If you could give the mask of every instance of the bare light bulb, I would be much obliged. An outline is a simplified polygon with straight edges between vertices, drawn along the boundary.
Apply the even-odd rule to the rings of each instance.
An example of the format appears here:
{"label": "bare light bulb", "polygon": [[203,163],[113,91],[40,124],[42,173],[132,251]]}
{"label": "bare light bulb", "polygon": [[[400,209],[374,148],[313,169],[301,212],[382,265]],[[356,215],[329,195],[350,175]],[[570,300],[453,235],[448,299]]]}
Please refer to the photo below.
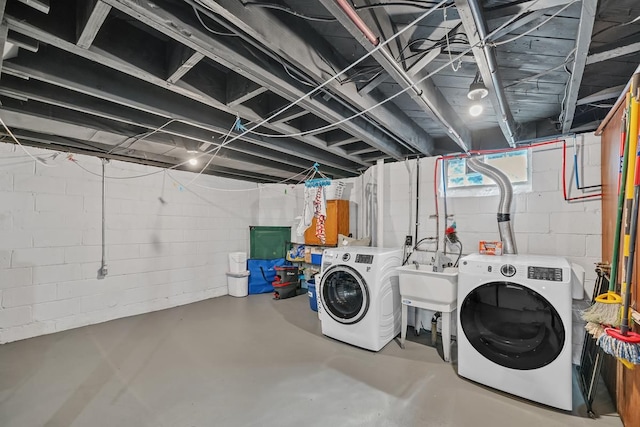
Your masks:
{"label": "bare light bulb", "polygon": [[473,117],[478,117],[483,112],[483,108],[481,104],[473,104],[469,109],[469,114]]}
{"label": "bare light bulb", "polygon": [[193,166],[197,165],[198,164],[198,160],[196,158],[193,158],[189,159],[189,164]]}

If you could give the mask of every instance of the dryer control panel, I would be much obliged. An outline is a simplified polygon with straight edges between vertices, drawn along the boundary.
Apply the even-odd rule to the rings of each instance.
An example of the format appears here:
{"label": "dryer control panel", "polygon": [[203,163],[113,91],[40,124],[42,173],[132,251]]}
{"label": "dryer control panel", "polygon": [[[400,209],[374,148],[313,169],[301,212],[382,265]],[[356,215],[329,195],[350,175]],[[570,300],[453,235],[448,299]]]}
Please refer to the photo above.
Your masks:
{"label": "dryer control panel", "polygon": [[355,263],[369,264],[373,264],[374,255],[362,254],[357,254],[355,259]]}
{"label": "dryer control panel", "polygon": [[538,267],[536,266],[528,266],[527,273],[528,279],[542,280],[553,281],[559,281],[559,282],[563,280],[563,273],[561,268]]}

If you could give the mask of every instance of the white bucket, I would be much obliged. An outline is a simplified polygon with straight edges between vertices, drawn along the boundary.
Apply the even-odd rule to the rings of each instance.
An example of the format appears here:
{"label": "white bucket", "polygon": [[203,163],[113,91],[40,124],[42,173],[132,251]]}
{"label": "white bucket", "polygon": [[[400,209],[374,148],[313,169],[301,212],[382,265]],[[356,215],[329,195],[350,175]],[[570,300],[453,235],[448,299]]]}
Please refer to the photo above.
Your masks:
{"label": "white bucket", "polygon": [[237,274],[238,273],[242,273],[246,271],[247,256],[246,252],[232,252],[228,254],[229,264],[229,272]]}
{"label": "white bucket", "polygon": [[235,297],[246,297],[248,294],[248,283],[249,271],[243,271],[238,273],[230,272],[227,273],[228,295]]}

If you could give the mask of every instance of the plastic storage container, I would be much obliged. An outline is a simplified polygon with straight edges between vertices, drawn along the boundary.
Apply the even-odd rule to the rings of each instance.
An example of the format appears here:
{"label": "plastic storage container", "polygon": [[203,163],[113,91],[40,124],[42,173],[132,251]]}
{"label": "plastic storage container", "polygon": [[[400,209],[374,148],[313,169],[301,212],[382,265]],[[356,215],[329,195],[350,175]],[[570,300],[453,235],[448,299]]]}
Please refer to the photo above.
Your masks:
{"label": "plastic storage container", "polygon": [[316,280],[312,279],[308,281],[307,282],[308,292],[310,308],[314,311],[318,312],[317,303],[317,297],[315,281]]}
{"label": "plastic storage container", "polygon": [[248,289],[249,271],[243,271],[239,273],[230,272],[226,273],[227,275],[228,295],[235,297],[246,297],[248,294]]}
{"label": "plastic storage container", "polygon": [[247,260],[247,252],[232,252],[228,254],[229,264],[229,273],[241,273],[246,271],[247,267],[246,268]]}

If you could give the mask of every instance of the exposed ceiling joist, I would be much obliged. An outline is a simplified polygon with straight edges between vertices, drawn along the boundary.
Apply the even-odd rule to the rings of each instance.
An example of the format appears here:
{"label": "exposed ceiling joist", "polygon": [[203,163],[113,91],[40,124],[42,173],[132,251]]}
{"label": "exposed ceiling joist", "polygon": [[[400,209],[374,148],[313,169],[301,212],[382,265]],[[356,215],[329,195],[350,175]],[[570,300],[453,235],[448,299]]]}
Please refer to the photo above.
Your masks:
{"label": "exposed ceiling joist", "polygon": [[[163,1],[134,0],[106,0],[107,3],[123,12],[136,18],[172,38],[204,54],[209,58],[239,73],[291,101],[299,101],[299,105],[330,123],[341,121],[351,116],[352,112],[345,107],[340,106],[337,101],[320,97],[305,97],[308,88],[303,89],[301,84],[288,76],[280,64],[271,66],[247,55],[246,51],[239,51],[231,46],[232,41],[212,37],[193,23],[195,18],[186,15],[185,11]],[[404,151],[398,146],[396,141],[387,136],[380,128],[361,118],[358,118],[341,123],[338,127],[349,133],[353,134],[397,159],[404,158]]]}
{"label": "exposed ceiling joist", "polygon": [[233,107],[243,103],[250,99],[255,97],[267,91],[267,89],[244,77],[240,74],[232,73],[227,80],[226,95],[226,104]]}
{"label": "exposed ceiling joist", "polygon": [[544,10],[539,10],[527,14],[516,20],[510,24],[499,30],[491,34],[491,40],[495,41],[519,28],[537,20],[544,16],[545,12]]}
{"label": "exposed ceiling joist", "polygon": [[498,6],[485,11],[485,15],[486,19],[491,20],[512,16],[525,11],[530,12],[547,9],[568,4],[574,0],[530,0],[528,1],[518,2],[514,4],[512,3],[502,6]]}
{"label": "exposed ceiling joist", "polygon": [[[34,79],[100,99],[161,117],[164,122],[173,119],[214,132],[213,136],[226,134],[235,120],[235,116],[230,116],[223,112],[196,104],[183,97],[176,95],[168,97],[153,89],[124,76],[96,66],[89,67],[85,64],[81,65],[72,57],[50,54],[48,62],[41,53],[38,61],[24,55],[16,59],[18,62],[7,63],[7,67],[27,75]],[[261,137],[245,136],[245,140],[265,145],[271,148],[276,147],[292,155],[303,153],[308,149],[312,150],[308,157],[314,156],[326,165],[356,172],[359,165],[341,157],[305,146],[297,147],[291,141],[277,140],[267,143]],[[85,72],[89,68],[93,72]]]}
{"label": "exposed ceiling joist", "polygon": [[500,127],[506,140],[513,147],[517,141],[516,125],[505,95],[494,48],[485,42],[488,35],[487,28],[481,5],[475,0],[454,0],[470,43],[473,47],[473,53],[484,83],[489,90],[489,96]]}
{"label": "exposed ceiling joist", "polygon": [[[388,51],[389,45],[377,50],[375,46],[368,39],[340,6],[333,0],[320,0],[324,6],[349,32],[368,52],[374,51],[373,57],[402,89],[413,87],[406,92],[411,98],[443,127],[454,140],[465,152],[471,148],[471,134],[457,114],[430,78],[416,84],[411,76],[406,73],[398,64],[393,55]],[[377,19],[378,25],[384,27],[387,38],[394,34],[394,30],[390,25],[388,16],[382,16]],[[433,144],[430,140],[430,151],[422,154],[433,154]],[[414,75],[419,71],[415,70]]]}
{"label": "exposed ceiling joist", "polygon": [[168,83],[174,84],[179,80],[198,63],[205,57],[201,52],[195,52],[182,45],[178,45],[173,48],[169,54],[168,65],[168,78],[166,79]]}
{"label": "exposed ceiling joist", "polygon": [[580,22],[576,42],[573,64],[571,68],[571,75],[567,84],[564,103],[562,106],[562,132],[567,134],[570,130],[573,122],[578,94],[580,88],[585,67],[597,8],[598,0],[582,0],[582,4],[580,16]]}
{"label": "exposed ceiling joist", "polygon": [[[189,85],[182,80],[176,84],[172,84],[157,76],[94,47],[90,49],[82,49],[75,45],[35,27],[19,19],[7,15],[7,20],[12,30],[24,34],[78,56],[108,67],[159,87],[184,96],[230,114],[238,114],[244,119],[255,122],[260,121],[260,116],[246,106],[237,105],[232,108],[226,105],[226,93],[221,93],[217,99],[211,91],[206,92],[193,85],[199,80],[208,81],[206,76],[200,77],[201,71],[191,70]],[[332,160],[334,155],[340,155],[344,153],[337,147],[327,149],[326,142],[315,136],[296,137],[305,143],[296,144],[286,139],[271,139],[269,143],[262,143],[271,146],[275,149],[285,150],[291,152],[292,147],[296,146],[295,150],[296,154],[310,155],[311,152],[318,153],[313,147],[324,149],[331,152],[326,154],[319,153],[316,158],[308,158],[312,163],[316,161],[333,166]],[[294,107],[274,119],[273,123],[264,125],[271,129],[283,133],[295,133],[300,130],[283,122],[310,113],[298,107]],[[15,68],[6,71],[29,77]],[[367,162],[361,161],[360,166],[366,166]],[[263,138],[253,138],[258,141]],[[223,132],[228,132],[228,127]],[[355,155],[351,158],[356,160]]]}
{"label": "exposed ceiling joist", "polygon": [[583,97],[577,101],[576,105],[583,105],[597,102],[609,99],[617,98],[625,88],[624,84],[610,88],[604,89],[588,96]]}
{"label": "exposed ceiling joist", "polygon": [[50,10],[50,1],[48,0],[17,0],[43,13],[48,14]]}
{"label": "exposed ceiling joist", "polygon": [[635,53],[640,51],[640,35],[633,36],[634,37],[603,46],[592,52],[587,56],[586,65],[589,65],[608,60],[627,55]]}
{"label": "exposed ceiling joist", "polygon": [[87,49],[91,46],[99,30],[112,7],[99,0],[85,0],[78,2],[77,35],[78,35],[76,44],[80,47]]}

